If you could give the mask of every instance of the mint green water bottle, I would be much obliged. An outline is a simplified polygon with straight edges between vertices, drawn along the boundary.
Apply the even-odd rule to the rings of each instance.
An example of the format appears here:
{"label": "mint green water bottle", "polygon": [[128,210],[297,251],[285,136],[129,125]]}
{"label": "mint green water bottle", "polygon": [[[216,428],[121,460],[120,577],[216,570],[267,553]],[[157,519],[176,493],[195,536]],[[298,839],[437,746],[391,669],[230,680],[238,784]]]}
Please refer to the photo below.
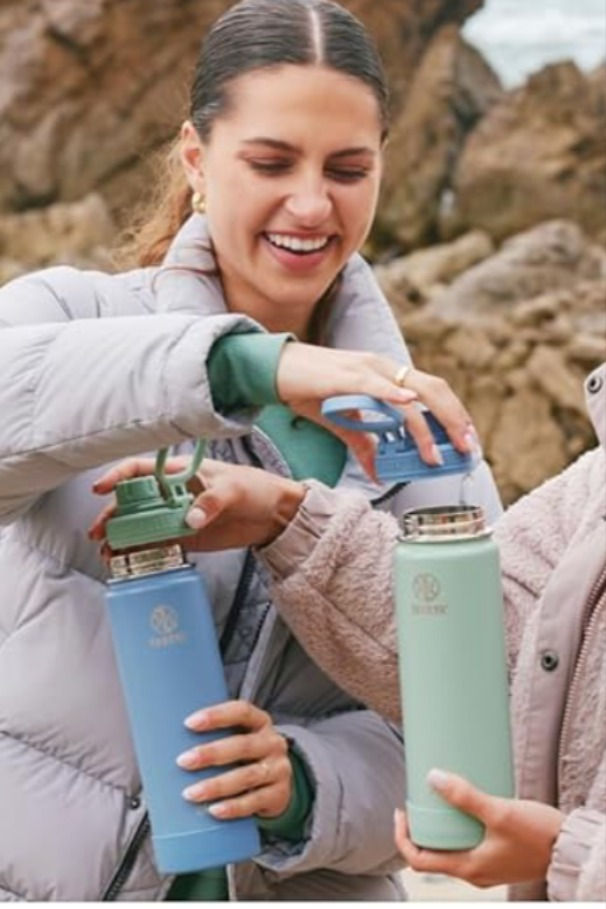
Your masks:
{"label": "mint green water bottle", "polygon": [[406,512],[402,520],[402,534],[396,550],[394,568],[407,782],[407,815],[411,839],[419,846],[435,849],[456,850],[472,848],[482,840],[485,829],[479,821],[449,805],[426,783],[427,774],[433,767],[458,773],[483,790],[496,796],[511,797],[514,792],[508,701],[508,691],[499,554],[479,506],[440,506]]}

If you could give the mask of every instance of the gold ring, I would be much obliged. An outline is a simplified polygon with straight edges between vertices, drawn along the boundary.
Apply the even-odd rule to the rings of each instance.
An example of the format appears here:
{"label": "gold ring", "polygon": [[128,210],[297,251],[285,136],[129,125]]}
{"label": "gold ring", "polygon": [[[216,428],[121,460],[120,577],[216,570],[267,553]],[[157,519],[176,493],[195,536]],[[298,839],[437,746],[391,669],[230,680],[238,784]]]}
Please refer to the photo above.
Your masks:
{"label": "gold ring", "polygon": [[404,388],[406,379],[409,373],[413,368],[410,364],[406,364],[399,368],[394,377],[394,383],[400,387]]}

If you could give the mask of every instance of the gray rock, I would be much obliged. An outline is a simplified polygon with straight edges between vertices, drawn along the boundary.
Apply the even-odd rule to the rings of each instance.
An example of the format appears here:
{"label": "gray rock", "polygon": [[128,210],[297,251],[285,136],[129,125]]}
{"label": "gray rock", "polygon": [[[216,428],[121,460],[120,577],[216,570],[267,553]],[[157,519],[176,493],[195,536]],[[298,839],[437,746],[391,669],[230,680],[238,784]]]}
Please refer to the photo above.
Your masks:
{"label": "gray rock", "polygon": [[569,221],[557,220],[543,223],[508,240],[495,255],[472,267],[459,277],[441,294],[432,301],[431,306],[444,314],[463,316],[497,311],[505,313],[512,310],[512,304],[530,300],[548,291],[565,290],[584,280],[606,281],[606,250],[588,239],[577,225]]}
{"label": "gray rock", "polygon": [[411,288],[415,289],[425,298],[436,292],[436,285],[448,285],[459,275],[477,263],[483,261],[494,253],[495,249],[491,239],[486,233],[479,231],[472,231],[449,243],[440,244],[417,250],[406,256],[397,258],[388,264],[377,266],[376,273],[382,285],[392,291],[410,293]]}
{"label": "gray rock", "polygon": [[100,195],[92,193],[75,203],[59,203],[45,208],[32,210],[19,214],[0,215],[0,256],[19,261],[24,265],[36,267],[58,262],[63,262],[75,265],[94,264],[101,266],[110,264],[106,249],[115,241],[116,227],[110,215],[106,204]]}
{"label": "gray rock", "polygon": [[467,132],[501,95],[501,87],[498,78],[478,52],[464,41],[455,26],[445,26],[433,38],[412,80],[404,108],[394,123],[387,152],[384,188],[378,223],[381,233],[389,235],[404,249],[415,248],[437,238],[437,224],[443,195],[451,183],[453,169]]}
{"label": "gray rock", "polygon": [[586,412],[582,382],[583,376],[569,367],[563,352],[546,345],[542,344],[537,346],[528,360],[526,366],[527,371],[533,378],[537,386],[543,390],[556,406],[563,408],[570,408],[585,416]]}
{"label": "gray rock", "polygon": [[474,227],[483,229],[499,240],[544,220],[561,217],[575,219],[590,235],[597,236],[606,231],[606,145],[604,141],[606,100],[606,68],[602,67],[590,75],[583,74],[571,61],[548,66],[530,78],[524,86],[508,93],[492,106],[469,136],[456,165],[451,217],[456,223],[459,231]]}

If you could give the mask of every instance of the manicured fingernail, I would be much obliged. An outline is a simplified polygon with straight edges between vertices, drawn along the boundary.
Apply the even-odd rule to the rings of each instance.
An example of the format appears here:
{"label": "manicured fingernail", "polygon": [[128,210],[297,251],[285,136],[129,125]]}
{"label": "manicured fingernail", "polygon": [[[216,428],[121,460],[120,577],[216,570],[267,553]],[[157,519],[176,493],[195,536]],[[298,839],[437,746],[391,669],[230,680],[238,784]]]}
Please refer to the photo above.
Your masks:
{"label": "manicured fingernail", "polygon": [[448,785],[448,774],[440,769],[434,768],[427,773],[427,781],[431,787],[437,790],[442,790]]}
{"label": "manicured fingernail", "polygon": [[207,515],[205,511],[198,506],[195,506],[190,509],[185,518],[186,523],[193,529],[201,529],[205,524],[207,520]]}
{"label": "manicured fingernail", "polygon": [[398,393],[398,399],[404,404],[412,403],[418,399],[418,395],[416,392],[405,390],[403,390]]}
{"label": "manicured fingernail", "polygon": [[437,465],[444,465],[444,459],[441,453],[436,444],[432,444],[431,454],[433,462]]}
{"label": "manicured fingernail", "polygon": [[228,807],[222,803],[217,803],[209,806],[208,809],[209,813],[215,817],[219,818],[226,817],[229,811]]}
{"label": "manicured fingernail", "polygon": [[182,790],[182,796],[187,800],[196,802],[203,801],[205,796],[205,789],[203,784],[195,784],[197,785],[190,786]]}
{"label": "manicured fingernail", "polygon": [[180,754],[177,758],[176,762],[179,766],[185,769],[192,769],[196,766],[198,762],[196,752],[191,751]]}
{"label": "manicured fingernail", "polygon": [[197,731],[207,726],[210,720],[209,714],[205,711],[199,711],[190,715],[184,720],[184,724],[186,727]]}
{"label": "manicured fingernail", "polygon": [[468,452],[472,452],[476,448],[477,444],[477,439],[474,433],[470,432],[467,432],[464,437],[465,446]]}

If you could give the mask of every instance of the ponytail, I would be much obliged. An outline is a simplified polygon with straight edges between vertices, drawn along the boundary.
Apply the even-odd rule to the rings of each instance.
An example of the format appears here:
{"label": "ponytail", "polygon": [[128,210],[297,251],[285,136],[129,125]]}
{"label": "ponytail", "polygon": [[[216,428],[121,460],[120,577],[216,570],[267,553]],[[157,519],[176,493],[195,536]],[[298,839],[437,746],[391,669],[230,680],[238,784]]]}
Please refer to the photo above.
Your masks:
{"label": "ponytail", "polygon": [[161,157],[152,167],[155,190],[135,215],[114,257],[117,266],[121,268],[154,266],[161,263],[174,237],[191,212],[191,199],[192,193],[179,158],[178,143],[174,142],[168,153],[163,152]]}

